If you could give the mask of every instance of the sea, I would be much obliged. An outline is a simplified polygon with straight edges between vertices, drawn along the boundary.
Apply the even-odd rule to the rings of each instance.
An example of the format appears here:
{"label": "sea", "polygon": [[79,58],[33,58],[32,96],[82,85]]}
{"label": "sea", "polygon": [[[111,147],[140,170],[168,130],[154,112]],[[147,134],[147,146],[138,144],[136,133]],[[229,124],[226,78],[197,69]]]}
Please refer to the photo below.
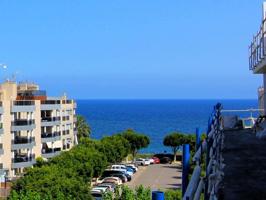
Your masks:
{"label": "sea", "polygon": [[[219,102],[223,105],[223,109],[228,110],[243,110],[253,108],[258,109],[258,103],[256,99],[244,100],[77,100],[77,114],[84,116],[91,127],[91,138],[96,139],[100,139],[105,136],[116,134],[128,129],[133,129],[137,132],[145,134],[150,137],[150,145],[146,148],[141,150],[141,153],[156,153],[171,152],[171,149],[163,145],[163,138],[168,134],[174,132],[179,132],[189,134],[195,134],[196,128],[199,128],[202,133],[206,133],[208,119],[212,111],[215,104]],[[232,115],[238,114],[244,117],[250,116],[250,113],[232,113]]]}

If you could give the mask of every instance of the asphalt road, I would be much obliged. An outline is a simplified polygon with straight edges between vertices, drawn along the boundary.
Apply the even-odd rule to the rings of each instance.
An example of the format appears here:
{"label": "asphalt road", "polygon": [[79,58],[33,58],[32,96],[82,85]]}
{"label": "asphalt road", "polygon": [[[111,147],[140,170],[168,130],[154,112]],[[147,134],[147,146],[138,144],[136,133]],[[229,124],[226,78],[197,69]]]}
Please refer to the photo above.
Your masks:
{"label": "asphalt road", "polygon": [[156,164],[145,167],[139,167],[139,171],[135,174],[131,182],[126,183],[130,188],[134,188],[139,185],[142,185],[146,187],[150,187],[152,190],[163,189],[161,190],[170,189],[176,189],[181,187],[181,179],[182,171],[181,164],[179,163],[177,164]]}

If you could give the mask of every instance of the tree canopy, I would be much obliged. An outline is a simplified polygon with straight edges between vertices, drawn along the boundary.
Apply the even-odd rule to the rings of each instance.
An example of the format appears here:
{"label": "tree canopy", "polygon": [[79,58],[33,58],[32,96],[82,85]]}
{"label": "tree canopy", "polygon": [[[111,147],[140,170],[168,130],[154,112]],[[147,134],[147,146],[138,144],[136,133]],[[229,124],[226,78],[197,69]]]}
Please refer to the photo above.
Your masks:
{"label": "tree canopy", "polygon": [[173,133],[166,135],[163,141],[163,144],[166,146],[171,147],[172,150],[174,155],[174,163],[176,160],[176,156],[177,152],[181,146],[182,145],[188,143],[190,143],[191,136],[183,134],[184,133],[173,132],[175,133]]}
{"label": "tree canopy", "polygon": [[138,133],[131,129],[127,130],[121,134],[129,143],[130,145],[130,151],[133,156],[134,159],[136,155],[140,149],[148,147],[149,143],[150,145],[150,141],[149,137],[143,134]]}
{"label": "tree canopy", "polygon": [[78,140],[79,142],[81,138],[85,137],[89,137],[91,133],[91,129],[89,125],[84,117],[80,115],[78,115],[77,118],[77,134]]}

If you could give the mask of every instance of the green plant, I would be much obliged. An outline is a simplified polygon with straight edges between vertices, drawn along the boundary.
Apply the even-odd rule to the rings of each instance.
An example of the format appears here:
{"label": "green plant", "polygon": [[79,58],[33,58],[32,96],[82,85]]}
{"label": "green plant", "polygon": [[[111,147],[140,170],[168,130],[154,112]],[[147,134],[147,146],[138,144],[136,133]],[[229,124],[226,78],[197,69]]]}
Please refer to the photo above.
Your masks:
{"label": "green plant", "polygon": [[182,198],[182,193],[180,189],[176,190],[166,190],[165,193],[165,200],[181,200]]}

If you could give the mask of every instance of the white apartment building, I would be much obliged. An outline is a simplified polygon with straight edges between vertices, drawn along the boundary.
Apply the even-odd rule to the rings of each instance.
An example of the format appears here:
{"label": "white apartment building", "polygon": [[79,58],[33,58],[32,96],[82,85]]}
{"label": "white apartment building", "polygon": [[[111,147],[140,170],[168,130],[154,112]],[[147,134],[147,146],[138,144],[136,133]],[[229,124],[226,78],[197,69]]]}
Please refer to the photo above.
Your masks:
{"label": "white apartment building", "polygon": [[32,166],[36,161],[36,157],[42,157],[48,159],[60,154],[60,152],[68,150],[72,148],[77,143],[76,116],[75,114],[76,104],[73,100],[68,100],[66,96],[55,98],[47,97],[46,91],[40,90],[38,85],[26,83],[18,84],[14,82],[7,81],[0,85],[0,182],[4,182],[7,177],[12,179],[23,173],[24,168]]}

